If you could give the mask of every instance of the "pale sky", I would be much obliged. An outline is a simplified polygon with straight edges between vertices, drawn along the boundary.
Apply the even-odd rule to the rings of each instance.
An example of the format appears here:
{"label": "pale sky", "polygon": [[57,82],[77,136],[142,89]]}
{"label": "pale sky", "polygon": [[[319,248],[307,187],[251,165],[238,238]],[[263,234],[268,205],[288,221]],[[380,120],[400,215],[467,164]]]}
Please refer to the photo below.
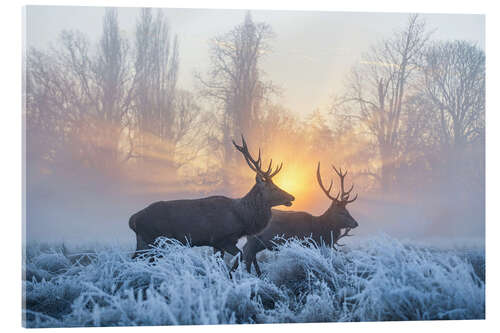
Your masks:
{"label": "pale sky", "polygon": [[[263,21],[271,25],[276,36],[271,42],[273,52],[265,57],[262,66],[269,79],[282,88],[283,96],[277,101],[297,114],[304,115],[316,108],[325,108],[329,104],[332,94],[341,92],[343,80],[352,66],[358,62],[362,53],[368,51],[371,45],[379,40],[390,36],[394,30],[404,27],[409,14],[294,11],[264,11],[252,10],[252,16],[255,22]],[[194,86],[193,72],[197,70],[203,73],[209,68],[209,42],[211,38],[225,33],[244,20],[245,12],[241,10],[194,9],[163,9],[173,32],[178,35],[180,46],[179,50],[180,60],[179,87],[191,90]],[[55,40],[62,29],[76,29],[86,34],[94,43],[98,41],[101,32],[104,7],[29,6],[27,10],[26,20],[27,46],[45,47]],[[477,43],[481,48],[485,48],[484,15],[446,14],[426,14],[421,16],[426,22],[429,30],[434,30],[433,39],[446,40],[461,39]],[[119,8],[118,13],[121,28],[132,40],[139,9],[133,8]]]}

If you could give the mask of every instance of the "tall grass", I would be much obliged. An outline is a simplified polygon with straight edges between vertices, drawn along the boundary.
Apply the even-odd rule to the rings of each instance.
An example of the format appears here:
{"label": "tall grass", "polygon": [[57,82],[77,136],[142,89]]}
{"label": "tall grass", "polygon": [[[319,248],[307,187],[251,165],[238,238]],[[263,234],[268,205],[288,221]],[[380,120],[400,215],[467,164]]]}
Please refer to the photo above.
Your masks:
{"label": "tall grass", "polygon": [[125,248],[117,247],[107,248],[101,247],[86,256],[66,256],[60,246],[45,246],[32,244],[27,247],[24,286],[24,303],[25,326],[32,327],[110,326],[258,323],[359,321],[455,319],[483,319],[485,314],[484,254],[483,248],[443,249],[403,242],[383,235],[340,250],[316,246],[312,242],[286,241],[277,251],[263,253],[260,257],[263,276],[259,278],[244,271],[242,264],[230,279],[228,262],[208,249],[190,248],[171,240],[161,240],[157,247],[138,260],[132,260]]}

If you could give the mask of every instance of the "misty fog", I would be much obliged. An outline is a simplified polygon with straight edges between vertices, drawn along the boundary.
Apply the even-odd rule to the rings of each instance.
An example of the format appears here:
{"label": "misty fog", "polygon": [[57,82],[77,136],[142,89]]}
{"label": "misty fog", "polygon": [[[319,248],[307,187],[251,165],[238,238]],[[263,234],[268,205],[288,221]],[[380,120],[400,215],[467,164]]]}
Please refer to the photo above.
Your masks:
{"label": "misty fog", "polygon": [[[231,11],[235,24],[206,38],[204,46],[187,52],[206,52],[199,68],[184,68],[182,44],[192,36],[183,32],[204,27],[176,27],[167,14],[155,9],[136,10],[133,23],[122,29],[121,9],[107,9],[92,22],[100,27],[98,36],[77,30],[64,30],[47,37],[52,46],[38,45],[28,40],[25,66],[26,226],[27,241],[98,242],[133,242],[135,236],[128,226],[128,217],[151,203],[161,200],[198,198],[213,195],[244,196],[255,182],[255,176],[231,142],[244,134],[252,154],[262,151],[263,165],[283,162],[283,169],[273,181],[296,198],[292,207],[276,207],[285,210],[302,210],[317,215],[328,209],[330,202],[316,182],[316,166],[320,160],[324,182],[333,179],[335,193],[340,185],[330,165],[349,170],[346,182],[360,197],[347,208],[360,225],[353,233],[359,237],[382,233],[402,238],[464,240],[485,240],[484,57],[481,34],[474,40],[460,40],[429,28],[424,17],[409,15],[377,40],[359,40],[361,53],[349,55],[356,61],[344,69],[343,75],[332,75],[333,87],[324,87],[329,93],[328,103],[304,101],[298,111],[282,100],[290,86],[314,93],[316,87],[296,74],[293,82],[281,82],[271,75],[269,57],[274,54],[289,56],[279,49],[281,38],[290,39],[296,31],[283,29],[278,20],[261,21],[259,12]],[[293,65],[288,62],[288,71],[307,72],[307,64]],[[322,57],[325,70],[339,59]],[[305,57],[315,58],[316,49],[302,49]],[[325,43],[325,48],[340,49],[342,45]],[[29,7],[28,15],[37,16],[37,7]],[[298,14],[275,12],[272,17]],[[297,44],[308,42],[304,38],[295,40]],[[466,15],[448,15],[458,20]],[[184,83],[188,75],[193,85]],[[310,111],[301,108],[310,104]]]}

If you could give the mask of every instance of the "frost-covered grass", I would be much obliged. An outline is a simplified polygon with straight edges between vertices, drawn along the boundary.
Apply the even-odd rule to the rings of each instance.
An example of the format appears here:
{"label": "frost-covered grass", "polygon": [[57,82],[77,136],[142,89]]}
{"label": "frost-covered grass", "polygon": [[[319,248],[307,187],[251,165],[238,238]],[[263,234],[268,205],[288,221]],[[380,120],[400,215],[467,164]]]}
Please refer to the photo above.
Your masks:
{"label": "frost-covered grass", "polygon": [[26,251],[24,310],[27,327],[154,325],[309,322],[451,319],[482,319],[485,315],[484,252],[481,248],[445,249],[403,242],[382,235],[336,250],[325,247],[305,246],[302,242],[288,241],[275,252],[263,252],[259,258],[264,275],[260,278],[245,272],[242,266],[229,278],[228,260],[224,261],[209,249],[189,248],[165,239],[151,254],[153,259],[131,260],[126,248],[99,248],[87,256],[65,256],[60,246],[29,245]]}

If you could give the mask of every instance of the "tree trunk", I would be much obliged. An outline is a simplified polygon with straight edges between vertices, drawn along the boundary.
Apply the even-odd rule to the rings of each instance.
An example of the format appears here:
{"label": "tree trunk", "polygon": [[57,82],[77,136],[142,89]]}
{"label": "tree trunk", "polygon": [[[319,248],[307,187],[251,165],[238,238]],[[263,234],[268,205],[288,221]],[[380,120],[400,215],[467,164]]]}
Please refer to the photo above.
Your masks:
{"label": "tree trunk", "polygon": [[394,150],[387,144],[380,144],[381,166],[381,184],[382,190],[387,191],[391,189],[393,184],[394,170]]}

